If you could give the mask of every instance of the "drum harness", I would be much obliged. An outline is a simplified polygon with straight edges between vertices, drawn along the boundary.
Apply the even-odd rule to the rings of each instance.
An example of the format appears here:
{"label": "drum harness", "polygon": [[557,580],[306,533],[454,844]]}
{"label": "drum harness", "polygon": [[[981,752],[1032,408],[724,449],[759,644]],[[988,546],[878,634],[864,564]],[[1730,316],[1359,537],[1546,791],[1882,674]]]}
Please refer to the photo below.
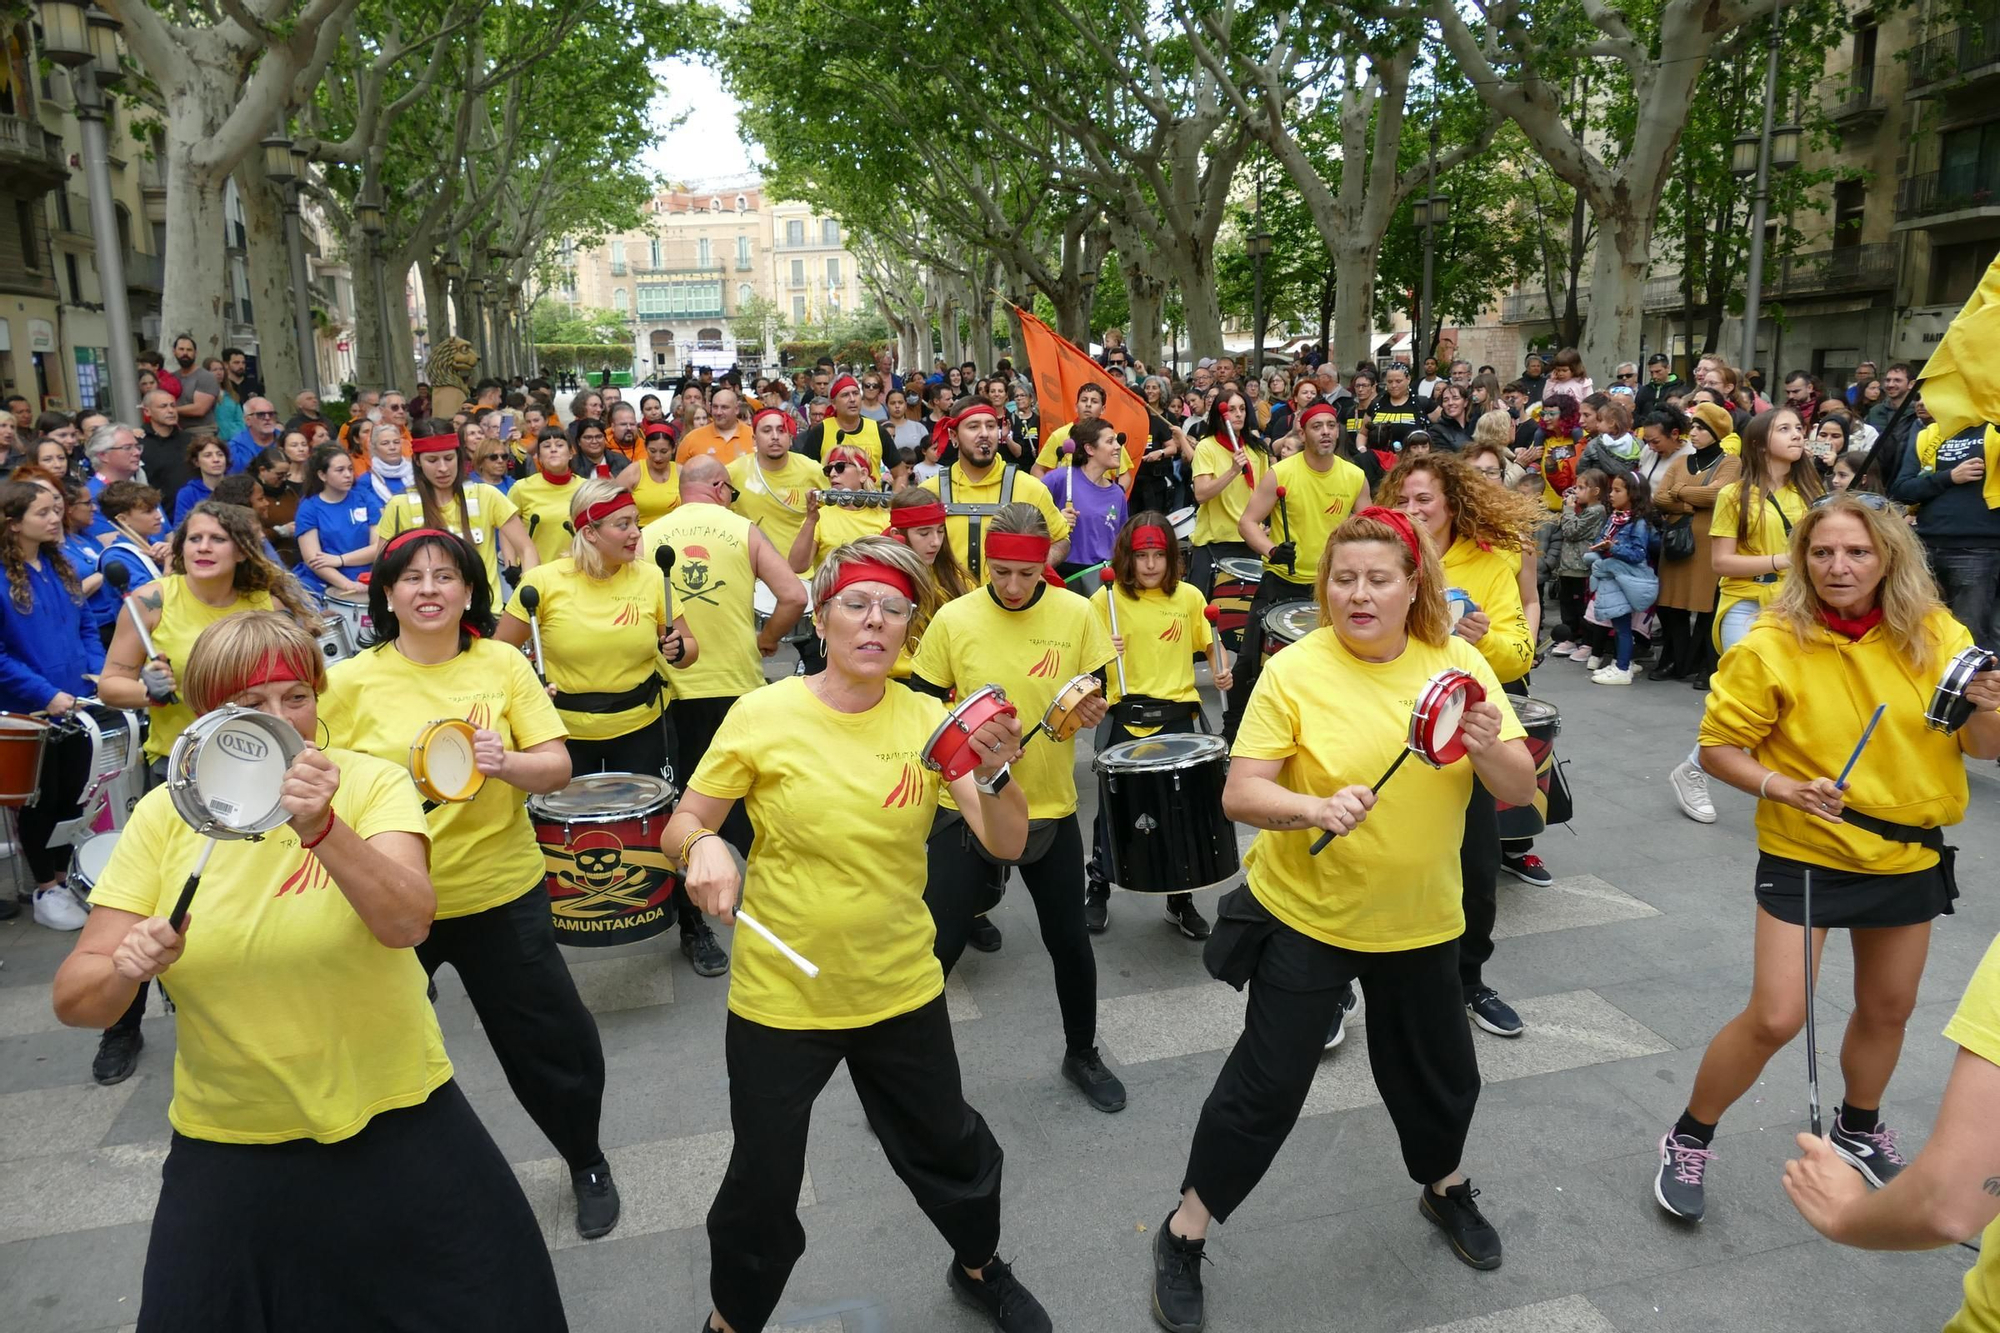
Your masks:
{"label": "drum harness", "polygon": [[998,503],[986,504],[953,501],[951,469],[945,469],[938,474],[940,500],[949,515],[966,517],[968,522],[967,535],[968,571],[975,582],[981,577],[981,528],[983,519],[992,516],[1002,507],[1012,502],[1018,468],[1003,464]]}

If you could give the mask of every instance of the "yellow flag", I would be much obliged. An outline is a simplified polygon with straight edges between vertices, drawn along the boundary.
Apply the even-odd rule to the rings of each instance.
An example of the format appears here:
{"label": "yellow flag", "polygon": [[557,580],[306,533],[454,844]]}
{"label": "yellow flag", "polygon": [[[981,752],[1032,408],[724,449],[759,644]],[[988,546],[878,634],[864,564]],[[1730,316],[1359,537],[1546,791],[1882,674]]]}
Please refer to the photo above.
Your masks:
{"label": "yellow flag", "polygon": [[[1945,440],[1981,423],[2000,422],[2000,256],[1996,258],[1924,366],[1921,384],[1923,404]],[[2000,508],[2000,460],[1989,455],[1983,493],[1989,508]]]}

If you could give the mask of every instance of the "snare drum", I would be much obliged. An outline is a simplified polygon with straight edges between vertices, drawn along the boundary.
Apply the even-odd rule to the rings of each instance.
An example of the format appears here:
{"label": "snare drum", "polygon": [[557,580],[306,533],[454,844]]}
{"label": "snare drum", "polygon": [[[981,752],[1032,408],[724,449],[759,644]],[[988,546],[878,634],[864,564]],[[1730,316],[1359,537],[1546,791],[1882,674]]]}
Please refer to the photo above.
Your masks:
{"label": "snare drum", "polygon": [[345,616],[330,611],[321,618],[321,629],[317,637],[319,646],[326,663],[330,665],[354,656],[357,650],[353,629]]}
{"label": "snare drum", "polygon": [[1093,675],[1084,674],[1073,677],[1063,685],[1045,712],[1040,724],[1043,730],[1055,741],[1064,742],[1073,738],[1084,725],[1079,713],[1080,706],[1088,699],[1102,695],[1102,683]]}
{"label": "snare drum", "polygon": [[1216,575],[1209,601],[1218,611],[1217,629],[1230,637],[1227,641],[1234,647],[1247,620],[1249,607],[1257,592],[1263,576],[1263,562],[1253,557],[1226,556],[1216,560]]}
{"label": "snare drum", "polygon": [[0,713],[0,806],[20,808],[31,803],[39,787],[43,756],[50,726],[44,720],[17,713]]}
{"label": "snare drum", "polygon": [[1222,884],[1238,874],[1239,860],[1235,827],[1222,813],[1222,795],[1227,769],[1227,746],[1219,737],[1197,734],[1169,734],[1121,742],[1096,756],[1092,765],[1098,776],[1099,808],[1108,831],[1109,879],[1122,890],[1145,893],[1187,892]]}
{"label": "snare drum", "polygon": [[1264,614],[1263,653],[1268,656],[1297,641],[1318,627],[1318,607],[1312,600],[1294,600],[1278,604]]}
{"label": "snare drum", "polygon": [[1567,822],[1567,810],[1552,810],[1552,788],[1556,775],[1554,747],[1560,728],[1560,715],[1557,706],[1535,698],[1517,697],[1510,701],[1527,734],[1527,745],[1535,763],[1538,790],[1531,805],[1513,806],[1497,802],[1499,833],[1503,840],[1530,838],[1544,831],[1549,822]]}
{"label": "snare drum", "polygon": [[1992,654],[1976,646],[1967,646],[1954,656],[1934,692],[1925,714],[1925,722],[1933,730],[1952,735],[1970,719],[1977,707],[1963,695],[1973,676],[1981,672],[1995,669],[2000,664]]}
{"label": "snare drum", "polygon": [[659,845],[676,795],[672,785],[656,775],[603,773],[579,777],[559,792],[529,798],[528,807],[544,854],[554,933],[559,943],[582,947],[602,947],[644,940],[664,932],[676,920],[669,898],[677,882]]}
{"label": "snare drum", "polygon": [[[797,645],[805,643],[815,636],[813,619],[814,601],[812,585],[805,581],[806,610],[782,641]],[[753,590],[754,626],[760,631],[777,608],[776,593],[760,579]]]}
{"label": "snare drum", "polygon": [[74,848],[67,882],[74,895],[81,900],[87,900],[102,876],[120,835],[117,830],[93,835]]}
{"label": "snare drum", "polygon": [[366,600],[351,600],[330,594],[322,600],[322,610],[327,618],[339,620],[345,624],[347,639],[354,651],[374,645],[376,640]]}
{"label": "snare drum", "polygon": [[195,720],[175,741],[167,758],[166,780],[173,806],[184,821],[205,836],[220,839],[258,839],[286,822],[290,816],[279,801],[284,775],[305,745],[293,726],[261,712],[227,704]]}
{"label": "snare drum", "polygon": [[460,719],[442,719],[429,724],[420,731],[409,751],[408,769],[417,788],[427,801],[438,803],[457,803],[471,800],[483,786],[486,776],[477,769],[474,756],[474,729],[470,722]]}
{"label": "snare drum", "polygon": [[90,744],[89,777],[75,800],[77,815],[56,825],[50,832],[47,843],[52,846],[80,843],[91,833],[122,827],[132,803],[143,793],[143,724],[135,711],[111,709],[91,700],[60,721],[51,732],[51,740],[69,731],[81,731]]}
{"label": "snare drum", "polygon": [[1185,543],[1191,540],[1196,524],[1199,509],[1193,505],[1172,511],[1167,517],[1177,541]]}

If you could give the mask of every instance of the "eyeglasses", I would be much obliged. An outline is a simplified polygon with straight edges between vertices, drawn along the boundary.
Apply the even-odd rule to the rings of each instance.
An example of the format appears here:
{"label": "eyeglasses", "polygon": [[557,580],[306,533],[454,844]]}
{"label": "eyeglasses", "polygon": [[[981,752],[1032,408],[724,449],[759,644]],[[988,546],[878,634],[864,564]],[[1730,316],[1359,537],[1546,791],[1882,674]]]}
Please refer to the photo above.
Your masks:
{"label": "eyeglasses", "polygon": [[912,618],[915,609],[913,603],[899,596],[890,594],[873,597],[866,597],[856,593],[848,593],[833,599],[833,605],[848,617],[859,620],[873,610],[879,612],[885,621],[892,623],[906,623]]}
{"label": "eyeglasses", "polygon": [[1896,515],[1907,513],[1906,507],[1878,494],[1851,489],[1841,492],[1829,492],[1818,497],[1809,503],[1808,510],[1824,509],[1839,500],[1850,500],[1874,511]]}
{"label": "eyeglasses", "polygon": [[256,418],[270,418],[275,419],[278,414],[274,411],[252,411],[245,414],[247,417]]}
{"label": "eyeglasses", "polygon": [[881,388],[881,381],[864,381],[862,386],[864,390],[877,390]]}

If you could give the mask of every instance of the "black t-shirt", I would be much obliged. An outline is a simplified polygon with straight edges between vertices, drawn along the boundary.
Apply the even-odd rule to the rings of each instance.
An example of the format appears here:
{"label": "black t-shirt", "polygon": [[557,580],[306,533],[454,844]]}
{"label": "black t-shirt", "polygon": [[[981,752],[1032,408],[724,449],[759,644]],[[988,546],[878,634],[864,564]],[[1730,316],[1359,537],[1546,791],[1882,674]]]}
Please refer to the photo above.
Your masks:
{"label": "black t-shirt", "polygon": [[1412,394],[1399,404],[1390,402],[1386,396],[1377,396],[1369,413],[1372,423],[1369,435],[1370,447],[1376,449],[1393,449],[1399,453],[1404,439],[1419,426],[1423,411],[1421,400]]}

